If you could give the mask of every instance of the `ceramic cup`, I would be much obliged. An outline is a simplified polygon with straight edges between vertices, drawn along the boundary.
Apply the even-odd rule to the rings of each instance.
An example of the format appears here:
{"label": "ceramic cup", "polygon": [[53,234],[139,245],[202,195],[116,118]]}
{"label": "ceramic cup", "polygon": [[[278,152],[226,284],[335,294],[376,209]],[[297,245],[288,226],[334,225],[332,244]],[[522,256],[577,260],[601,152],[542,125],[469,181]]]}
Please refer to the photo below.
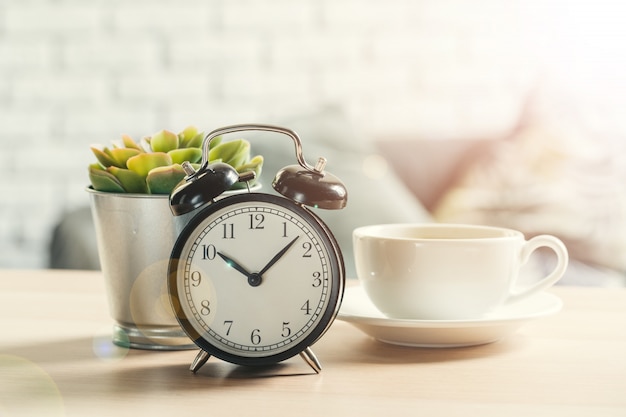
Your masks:
{"label": "ceramic cup", "polygon": [[[353,237],[356,273],[366,293],[377,308],[388,317],[419,320],[460,320],[481,318],[498,306],[523,299],[554,285],[563,275],[568,265],[568,253],[566,247],[558,238],[548,235],[540,235],[527,240],[521,232],[509,229],[482,226],[443,224],[388,224],[361,227],[354,230]],[[537,249],[546,247],[556,254],[556,265],[550,274],[522,290],[517,284],[520,268]]]}

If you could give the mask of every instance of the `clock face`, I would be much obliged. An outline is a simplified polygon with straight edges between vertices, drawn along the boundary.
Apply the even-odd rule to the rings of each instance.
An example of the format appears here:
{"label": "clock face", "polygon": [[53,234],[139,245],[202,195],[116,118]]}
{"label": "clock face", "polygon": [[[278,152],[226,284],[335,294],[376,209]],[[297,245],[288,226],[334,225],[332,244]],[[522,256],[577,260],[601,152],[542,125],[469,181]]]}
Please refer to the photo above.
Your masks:
{"label": "clock face", "polygon": [[331,324],[339,308],[344,282],[343,262],[335,240],[324,224],[308,210],[285,198],[266,194],[247,193],[224,198],[203,209],[182,232],[173,250],[169,273],[169,287],[175,312],[182,327],[199,346],[210,354],[231,362],[243,364],[264,364],[278,362],[299,353],[317,340]]}

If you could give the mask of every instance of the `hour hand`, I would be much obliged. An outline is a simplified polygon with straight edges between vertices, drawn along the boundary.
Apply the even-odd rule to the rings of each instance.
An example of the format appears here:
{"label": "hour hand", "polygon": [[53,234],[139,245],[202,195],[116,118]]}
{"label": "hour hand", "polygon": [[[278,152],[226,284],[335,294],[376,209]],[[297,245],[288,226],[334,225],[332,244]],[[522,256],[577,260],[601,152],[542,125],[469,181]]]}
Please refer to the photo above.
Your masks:
{"label": "hour hand", "polygon": [[241,273],[245,276],[249,278],[252,274],[249,272],[243,267],[234,260],[226,255],[220,252],[217,252],[217,256],[218,254],[228,265]]}

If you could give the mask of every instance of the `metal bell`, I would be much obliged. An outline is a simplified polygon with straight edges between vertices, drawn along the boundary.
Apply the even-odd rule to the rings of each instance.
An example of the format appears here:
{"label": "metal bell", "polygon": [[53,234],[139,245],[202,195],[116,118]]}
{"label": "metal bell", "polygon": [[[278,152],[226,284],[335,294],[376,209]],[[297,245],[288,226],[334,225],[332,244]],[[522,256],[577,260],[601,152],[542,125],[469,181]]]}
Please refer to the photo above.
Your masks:
{"label": "metal bell", "polygon": [[321,157],[313,170],[305,169],[300,165],[290,165],[280,170],[276,175],[273,181],[272,186],[277,192],[286,197],[302,204],[316,208],[327,209],[341,209],[345,207],[347,203],[347,191],[345,186],[342,181],[332,174],[322,171],[327,161]]}
{"label": "metal bell", "polygon": [[177,186],[170,196],[170,209],[175,216],[186,214],[206,204],[211,202],[225,191],[231,188],[239,179],[239,175],[235,169],[228,164],[219,162],[204,166],[204,165],[196,172],[188,162],[182,164],[183,168],[187,174],[184,182]]}

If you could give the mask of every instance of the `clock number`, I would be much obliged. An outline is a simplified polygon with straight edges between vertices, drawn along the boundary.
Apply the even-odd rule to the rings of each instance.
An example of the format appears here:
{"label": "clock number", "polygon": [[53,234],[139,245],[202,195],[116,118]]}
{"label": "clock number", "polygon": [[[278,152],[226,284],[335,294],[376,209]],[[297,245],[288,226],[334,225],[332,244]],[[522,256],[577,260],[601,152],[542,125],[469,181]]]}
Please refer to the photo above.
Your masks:
{"label": "clock number", "polygon": [[312,257],[311,253],[312,249],[312,245],[313,246],[311,242],[304,242],[302,245],[302,246],[305,251],[302,257],[307,258],[308,258]]}
{"label": "clock number", "polygon": [[260,329],[254,329],[251,334],[251,343],[254,345],[259,345],[261,342]]}
{"label": "clock number", "polygon": [[282,222],[283,228],[283,233],[282,237],[287,237],[287,222]]}
{"label": "clock number", "polygon": [[223,239],[234,239],[234,224],[232,223],[225,223],[221,226],[223,226]]}
{"label": "clock number", "polygon": [[227,320],[223,323],[227,328],[226,333],[227,337],[230,333],[231,327],[232,329],[233,321],[231,320]]}
{"label": "clock number", "polygon": [[200,273],[199,271],[195,271],[191,273],[191,285],[194,287],[198,287],[201,283],[202,278]]}
{"label": "clock number", "polygon": [[207,245],[203,244],[202,247],[202,259],[205,260],[212,260],[215,258],[216,254],[216,250],[215,246],[211,244]]}
{"label": "clock number", "polygon": [[321,273],[318,271],[317,271],[313,273],[313,280],[312,287],[316,288],[322,285]]}
{"label": "clock number", "polygon": [[291,334],[291,329],[287,326],[291,323],[289,322],[283,322],[283,330],[281,336],[285,338],[289,337]]}
{"label": "clock number", "polygon": [[201,302],[201,306],[200,313],[204,316],[206,316],[210,314],[211,312],[210,305],[210,301],[208,300],[204,300]]}
{"label": "clock number", "polygon": [[249,214],[250,222],[249,230],[250,229],[264,229],[264,225],[263,225],[265,218],[263,214],[259,213],[255,214]]}
{"label": "clock number", "polygon": [[310,304],[308,299],[303,305],[301,308],[301,310],[305,312],[305,315],[310,315],[311,313],[311,309]]}

